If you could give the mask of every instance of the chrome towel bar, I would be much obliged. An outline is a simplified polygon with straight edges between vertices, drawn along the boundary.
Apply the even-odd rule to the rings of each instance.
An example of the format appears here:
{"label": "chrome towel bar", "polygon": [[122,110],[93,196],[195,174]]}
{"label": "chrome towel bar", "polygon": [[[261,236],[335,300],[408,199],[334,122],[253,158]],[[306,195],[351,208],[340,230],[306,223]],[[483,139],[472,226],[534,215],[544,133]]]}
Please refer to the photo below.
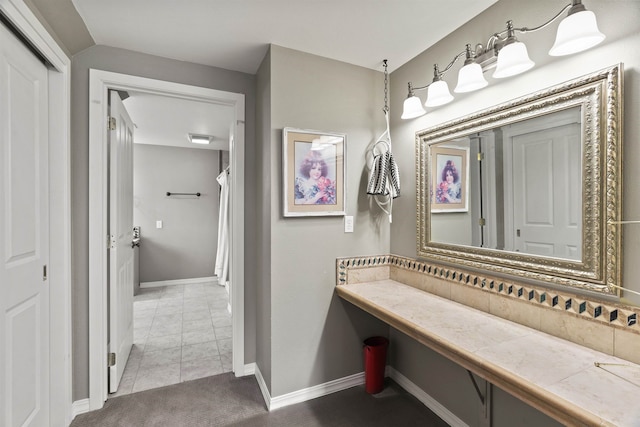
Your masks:
{"label": "chrome towel bar", "polygon": [[166,192],[167,197],[168,196],[177,195],[189,195],[199,197],[201,196],[201,194],[200,192],[194,193],[182,193],[170,192]]}

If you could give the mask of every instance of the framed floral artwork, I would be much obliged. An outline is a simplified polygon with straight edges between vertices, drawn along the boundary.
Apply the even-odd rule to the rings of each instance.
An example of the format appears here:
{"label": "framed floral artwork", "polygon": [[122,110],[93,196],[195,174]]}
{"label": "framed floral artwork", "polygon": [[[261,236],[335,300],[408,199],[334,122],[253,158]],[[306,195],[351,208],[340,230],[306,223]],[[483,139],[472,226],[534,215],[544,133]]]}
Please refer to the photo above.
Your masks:
{"label": "framed floral artwork", "polygon": [[432,146],[431,151],[431,212],[468,212],[469,165],[468,161],[469,153],[469,148],[458,148],[442,146]]}
{"label": "framed floral artwork", "polygon": [[283,129],[283,157],[284,217],[301,216],[345,216],[345,156],[346,134],[297,129],[288,127]]}

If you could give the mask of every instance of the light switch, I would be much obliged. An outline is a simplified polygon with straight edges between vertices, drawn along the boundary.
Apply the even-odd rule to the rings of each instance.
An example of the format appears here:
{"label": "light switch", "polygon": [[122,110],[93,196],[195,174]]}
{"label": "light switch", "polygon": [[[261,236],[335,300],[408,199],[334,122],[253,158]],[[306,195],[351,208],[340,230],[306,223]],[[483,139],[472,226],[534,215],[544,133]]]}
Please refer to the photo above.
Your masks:
{"label": "light switch", "polygon": [[354,230],[354,217],[352,216],[346,216],[345,215],[344,220],[345,233],[352,233]]}
{"label": "light switch", "polygon": [[163,221],[161,220],[157,220],[156,223],[156,228],[159,229],[163,228]]}

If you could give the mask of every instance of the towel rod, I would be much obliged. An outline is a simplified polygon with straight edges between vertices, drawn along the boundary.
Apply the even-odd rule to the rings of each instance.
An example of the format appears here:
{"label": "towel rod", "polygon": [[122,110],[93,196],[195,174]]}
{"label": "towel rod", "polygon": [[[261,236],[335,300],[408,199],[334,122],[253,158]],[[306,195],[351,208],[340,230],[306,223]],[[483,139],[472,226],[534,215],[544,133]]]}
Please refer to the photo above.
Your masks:
{"label": "towel rod", "polygon": [[184,193],[166,192],[167,197],[168,196],[177,195],[194,195],[198,197],[202,196],[200,192],[194,193]]}

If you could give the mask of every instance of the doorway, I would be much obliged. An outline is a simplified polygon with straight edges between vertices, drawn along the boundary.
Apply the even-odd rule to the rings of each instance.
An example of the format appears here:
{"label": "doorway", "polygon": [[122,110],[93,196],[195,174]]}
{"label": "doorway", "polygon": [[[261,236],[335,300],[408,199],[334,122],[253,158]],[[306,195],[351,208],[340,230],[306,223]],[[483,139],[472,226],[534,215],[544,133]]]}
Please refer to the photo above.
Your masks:
{"label": "doorway", "polygon": [[244,197],[244,95],[192,86],[91,69],[90,75],[90,216],[92,220],[90,224],[89,274],[90,332],[90,410],[102,408],[107,396],[107,301],[106,246],[104,240],[107,233],[106,205],[107,201],[107,158],[106,151],[107,129],[107,95],[109,90],[133,91],[230,106],[235,111],[231,129],[233,141],[230,152],[230,167],[232,172],[230,206],[230,269],[229,276],[232,313],[232,369],[236,376],[245,376],[244,355]]}
{"label": "doorway", "polygon": [[[228,293],[217,267],[218,254],[225,253],[225,242],[217,238],[225,224],[221,220],[221,187],[218,180],[228,165],[230,128],[235,110],[229,106],[129,91],[111,94],[111,98],[120,98],[134,129],[131,193],[123,219],[134,213],[127,230],[137,229],[135,250],[130,237],[119,250],[138,253],[139,279],[133,283],[134,295],[131,295],[131,283],[126,287],[133,300],[128,310],[132,315],[132,347],[125,366],[119,363],[110,375],[110,398],[190,380],[232,371],[231,343],[232,329]],[[118,314],[110,307],[111,322],[111,350],[119,361],[119,345],[113,345],[113,330],[128,313]],[[118,139],[118,128],[127,120],[123,117],[115,120],[111,134],[111,152],[114,156],[114,139]],[[195,144],[188,136],[195,134],[208,138]],[[111,99],[111,117],[118,102]],[[111,160],[111,175],[115,165],[123,163]]]}

